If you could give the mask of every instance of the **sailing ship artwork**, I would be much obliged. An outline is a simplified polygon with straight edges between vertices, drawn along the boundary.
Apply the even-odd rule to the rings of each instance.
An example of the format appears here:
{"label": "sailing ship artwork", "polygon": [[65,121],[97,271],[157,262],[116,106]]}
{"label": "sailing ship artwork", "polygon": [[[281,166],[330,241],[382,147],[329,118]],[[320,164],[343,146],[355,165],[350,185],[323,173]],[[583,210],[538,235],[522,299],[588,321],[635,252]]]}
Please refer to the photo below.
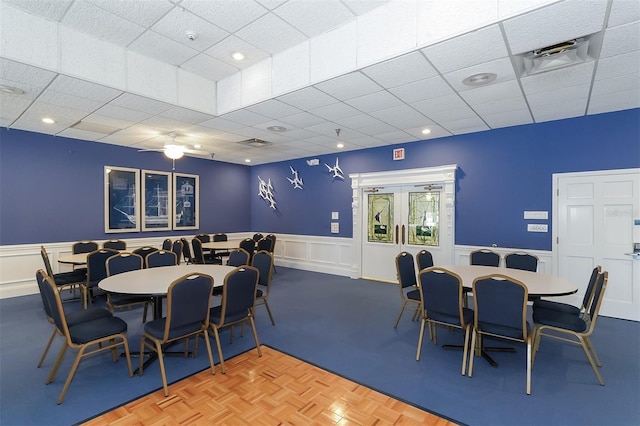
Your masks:
{"label": "sailing ship artwork", "polygon": [[181,229],[198,228],[197,214],[198,210],[198,176],[190,175],[180,175],[174,174],[175,208],[174,229]]}
{"label": "sailing ship artwork", "polygon": [[170,185],[170,174],[166,173],[149,172],[145,171],[143,174],[144,190],[143,189],[144,203],[143,230],[165,230],[170,229],[170,212],[171,208],[170,197],[171,190]]}
{"label": "sailing ship artwork", "polygon": [[136,170],[113,168],[106,168],[106,173],[107,195],[106,200],[108,208],[107,215],[107,227],[106,231],[111,232],[135,231],[139,230],[137,203],[138,197],[138,171]]}

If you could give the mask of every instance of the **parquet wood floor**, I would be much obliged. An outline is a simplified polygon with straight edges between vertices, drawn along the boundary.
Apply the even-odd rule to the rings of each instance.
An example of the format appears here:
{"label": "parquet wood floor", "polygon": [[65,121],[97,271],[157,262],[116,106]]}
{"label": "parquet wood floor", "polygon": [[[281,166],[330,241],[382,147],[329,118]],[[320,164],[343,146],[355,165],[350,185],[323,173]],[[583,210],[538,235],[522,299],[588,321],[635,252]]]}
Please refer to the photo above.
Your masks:
{"label": "parquet wood floor", "polygon": [[217,365],[213,377],[208,369],[169,386],[170,396],[165,398],[162,388],[146,396],[131,402],[84,423],[90,426],[115,425],[121,426],[136,425],[299,425],[425,425],[452,426],[454,423],[395,399],[263,345],[261,358],[252,350],[226,361],[227,373],[223,375]]}

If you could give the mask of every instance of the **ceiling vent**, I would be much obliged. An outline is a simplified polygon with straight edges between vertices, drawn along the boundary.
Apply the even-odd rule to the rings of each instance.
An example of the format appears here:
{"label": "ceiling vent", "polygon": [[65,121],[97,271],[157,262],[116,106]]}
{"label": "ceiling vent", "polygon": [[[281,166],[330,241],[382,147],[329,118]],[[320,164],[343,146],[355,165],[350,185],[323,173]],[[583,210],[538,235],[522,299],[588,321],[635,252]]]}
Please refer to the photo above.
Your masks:
{"label": "ceiling vent", "polygon": [[539,49],[520,55],[523,67],[523,75],[533,75],[566,67],[586,62],[588,58],[589,42],[589,38],[578,38]]}
{"label": "ceiling vent", "polygon": [[265,147],[271,145],[273,143],[255,138],[250,139],[236,142],[243,145],[252,147],[257,148]]}
{"label": "ceiling vent", "polygon": [[108,135],[110,135],[118,131],[122,130],[122,129],[110,126],[94,123],[83,121],[79,121],[74,124],[70,127],[75,129]]}

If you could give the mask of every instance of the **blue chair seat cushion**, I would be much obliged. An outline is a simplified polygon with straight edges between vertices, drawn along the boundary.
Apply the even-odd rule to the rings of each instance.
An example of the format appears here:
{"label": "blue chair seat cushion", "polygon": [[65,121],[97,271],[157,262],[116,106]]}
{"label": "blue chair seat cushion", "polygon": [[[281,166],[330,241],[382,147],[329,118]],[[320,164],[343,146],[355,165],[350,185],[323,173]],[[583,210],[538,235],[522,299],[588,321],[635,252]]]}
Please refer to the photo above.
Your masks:
{"label": "blue chair seat cushion", "polygon": [[[226,312],[225,319],[225,324],[235,322],[247,318],[248,312],[244,311],[234,313]],[[220,324],[221,320],[221,316],[222,306],[217,306],[210,309],[210,321],[215,324]]]}
{"label": "blue chair seat cushion", "polygon": [[406,297],[409,299],[420,301],[421,299],[419,290],[412,290],[406,293]]}
{"label": "blue chair seat cushion", "polygon": [[541,309],[539,308],[533,312],[533,319],[534,323],[538,324],[551,326],[578,332],[583,332],[587,330],[587,323],[581,318],[572,314],[546,309]]}
{"label": "blue chair seat cushion", "polygon": [[[426,312],[429,318],[435,321],[456,325],[461,326],[460,321],[459,315],[453,315],[430,310]],[[465,325],[472,322],[474,317],[474,313],[473,310],[467,308],[463,308],[463,319]]]}
{"label": "blue chair seat cushion", "polygon": [[576,316],[579,316],[581,312],[579,308],[575,306],[570,304],[540,299],[536,299],[533,304],[533,309],[534,313],[537,309],[546,309],[555,311],[562,312]]}
{"label": "blue chair seat cushion", "polygon": [[[166,323],[166,318],[156,319],[145,324],[144,329],[145,333],[161,340],[164,338],[164,335]],[[202,328],[202,321],[196,321],[198,322],[191,323],[171,329],[169,333],[168,339],[171,340],[175,338],[197,332]]]}
{"label": "blue chair seat cushion", "polygon": [[54,274],[54,281],[57,286],[65,285],[82,282],[86,281],[86,271],[78,270],[73,271],[65,272]]}
{"label": "blue chair seat cushion", "polygon": [[79,344],[83,344],[94,340],[113,335],[127,332],[127,323],[123,320],[117,317],[105,317],[77,324],[72,327],[69,327],[69,332],[72,342]]}
{"label": "blue chair seat cushion", "polygon": [[102,318],[114,317],[112,313],[106,309],[101,307],[92,307],[85,310],[81,310],[69,312],[66,312],[65,315],[68,327],[71,327],[76,325],[82,323]]}
{"label": "blue chair seat cushion", "polygon": [[[482,332],[505,336],[517,339],[523,339],[523,331],[521,328],[509,327],[501,325],[494,324],[486,322],[481,322],[477,325]],[[527,320],[527,330],[530,330],[530,325]]]}

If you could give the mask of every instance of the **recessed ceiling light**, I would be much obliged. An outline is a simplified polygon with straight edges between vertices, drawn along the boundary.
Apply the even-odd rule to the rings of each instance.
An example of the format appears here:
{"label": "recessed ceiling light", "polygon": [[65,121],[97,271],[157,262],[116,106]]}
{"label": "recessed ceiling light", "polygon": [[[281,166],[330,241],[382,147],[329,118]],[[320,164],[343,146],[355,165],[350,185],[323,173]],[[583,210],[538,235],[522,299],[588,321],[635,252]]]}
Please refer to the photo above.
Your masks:
{"label": "recessed ceiling light", "polygon": [[337,148],[344,148],[344,144],[342,143],[338,143],[337,146]]}
{"label": "recessed ceiling light", "polygon": [[425,135],[427,135],[431,133],[431,130],[427,128],[423,129],[421,133]]}
{"label": "recessed ceiling light", "polygon": [[11,94],[20,95],[25,93],[23,90],[15,87],[3,85],[0,85],[0,92],[7,94]]}
{"label": "recessed ceiling light", "polygon": [[493,73],[478,73],[468,77],[463,80],[463,84],[470,86],[480,86],[488,84],[492,82],[497,78],[497,74]]}
{"label": "recessed ceiling light", "polygon": [[52,118],[46,117],[42,119],[42,122],[46,124],[54,124],[55,122]]}
{"label": "recessed ceiling light", "polygon": [[232,58],[237,61],[241,61],[245,59],[245,57],[243,53],[235,51],[237,52],[232,52],[231,55]]}
{"label": "recessed ceiling light", "polygon": [[247,163],[250,163],[251,161],[251,160],[247,158],[246,160],[245,158],[245,162]]}
{"label": "recessed ceiling light", "polygon": [[271,126],[267,127],[267,130],[274,132],[285,132],[287,129],[285,127],[281,126]]}

